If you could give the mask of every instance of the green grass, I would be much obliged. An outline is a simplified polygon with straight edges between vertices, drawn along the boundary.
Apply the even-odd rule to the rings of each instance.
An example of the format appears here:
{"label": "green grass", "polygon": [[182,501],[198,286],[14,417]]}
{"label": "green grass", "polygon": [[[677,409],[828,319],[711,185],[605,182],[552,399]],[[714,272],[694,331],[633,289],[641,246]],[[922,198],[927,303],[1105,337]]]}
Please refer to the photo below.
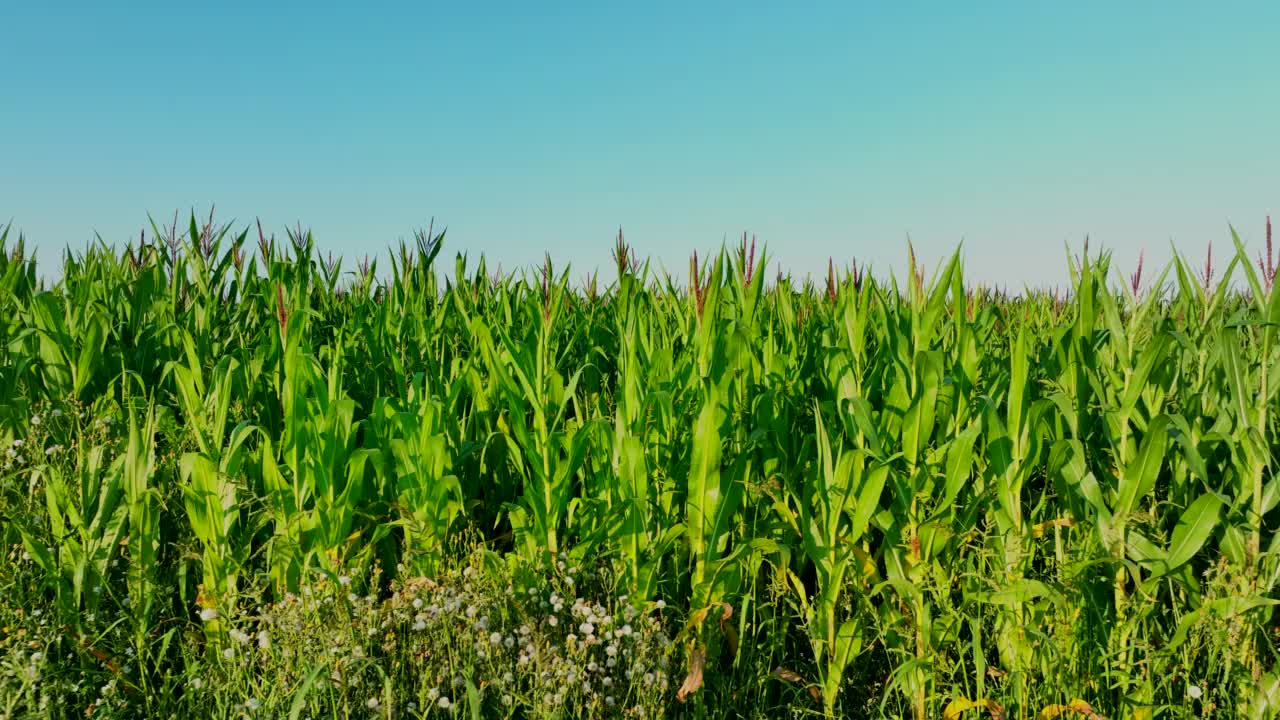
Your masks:
{"label": "green grass", "polygon": [[439,270],[444,233],[422,232],[394,253],[389,273],[319,257],[309,232],[295,231],[283,242],[190,219],[122,251],[102,245],[66,255],[55,285],[44,285],[21,240],[0,229],[0,518],[0,717],[775,718],[783,717],[1268,718],[1280,708],[1275,617],[1280,489],[1276,474],[1280,307],[1270,258],[1254,265],[1239,242],[1220,279],[1178,258],[1154,279],[1122,276],[1104,255],[1065,256],[1071,291],[1012,296],[967,285],[958,253],[928,276],[913,256],[905,280],[831,266],[824,286],[796,286],[747,245],[692,260],[688,279],[651,271],[619,235],[612,277],[570,287],[567,267],[497,277],[459,255],[449,278]]}

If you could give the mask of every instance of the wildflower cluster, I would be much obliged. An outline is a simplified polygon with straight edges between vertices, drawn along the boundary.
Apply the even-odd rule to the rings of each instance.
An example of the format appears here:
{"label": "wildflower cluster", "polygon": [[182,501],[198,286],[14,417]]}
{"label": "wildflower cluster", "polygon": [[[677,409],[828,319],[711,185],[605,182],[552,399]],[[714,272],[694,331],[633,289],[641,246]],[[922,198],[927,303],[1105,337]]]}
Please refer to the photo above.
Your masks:
{"label": "wildflower cluster", "polygon": [[656,705],[671,687],[668,671],[673,646],[653,608],[648,613],[630,604],[626,596],[570,596],[562,590],[577,583],[577,571],[534,575],[543,580],[522,588],[509,572],[477,563],[453,569],[433,579],[417,577],[391,582],[384,593],[358,593],[355,587],[376,586],[378,576],[319,581],[237,617],[224,617],[209,607],[193,613],[207,643],[204,655],[190,663],[186,691],[194,696],[216,692],[223,698],[234,697],[239,711],[248,714],[288,710],[290,699],[304,685],[328,707],[359,707],[373,715],[404,713],[411,717],[446,717],[477,702],[486,717],[541,716],[581,713],[591,717],[639,716]]}

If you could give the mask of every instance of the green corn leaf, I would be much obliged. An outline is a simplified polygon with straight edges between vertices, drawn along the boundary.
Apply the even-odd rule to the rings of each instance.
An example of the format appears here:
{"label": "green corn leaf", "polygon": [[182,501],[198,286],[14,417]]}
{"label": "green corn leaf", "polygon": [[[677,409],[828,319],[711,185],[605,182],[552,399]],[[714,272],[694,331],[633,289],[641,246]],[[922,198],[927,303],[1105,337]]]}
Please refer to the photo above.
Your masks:
{"label": "green corn leaf", "polygon": [[1170,420],[1165,416],[1159,416],[1149,425],[1137,456],[1127,465],[1121,477],[1113,512],[1117,515],[1126,515],[1133,512],[1138,501],[1146,497],[1154,487],[1165,458],[1169,440],[1167,429]]}
{"label": "green corn leaf", "polygon": [[1201,549],[1217,527],[1223,504],[1216,496],[1206,493],[1195,500],[1182,514],[1173,532],[1164,571],[1170,572],[1190,561]]}

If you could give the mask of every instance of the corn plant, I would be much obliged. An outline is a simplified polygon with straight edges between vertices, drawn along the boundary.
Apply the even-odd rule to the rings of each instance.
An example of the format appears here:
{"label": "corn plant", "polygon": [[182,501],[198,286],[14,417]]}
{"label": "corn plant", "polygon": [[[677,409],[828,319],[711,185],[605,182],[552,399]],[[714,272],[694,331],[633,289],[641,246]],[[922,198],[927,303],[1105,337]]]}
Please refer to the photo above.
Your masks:
{"label": "corn plant", "polygon": [[1271,248],[1257,258],[1236,232],[1222,269],[1176,257],[1157,273],[1121,269],[1105,251],[1066,252],[1063,287],[1018,291],[969,283],[959,250],[930,270],[909,244],[899,277],[833,256],[823,277],[800,279],[772,267],[745,233],[738,247],[692,257],[687,280],[644,263],[620,231],[611,247],[616,280],[551,263],[513,271],[459,252],[449,272],[439,265],[446,234],[429,225],[380,260],[335,258],[302,226],[272,233],[259,222],[240,228],[193,214],[150,226],[120,246],[99,238],[42,273],[26,239],[0,227],[0,567],[0,690],[11,712],[67,717],[39,693],[94,716],[246,715],[265,707],[282,715],[439,715],[460,710],[475,717],[805,717],[1274,717],[1278,704],[1274,623],[1280,567],[1280,479],[1276,476],[1280,303]]}

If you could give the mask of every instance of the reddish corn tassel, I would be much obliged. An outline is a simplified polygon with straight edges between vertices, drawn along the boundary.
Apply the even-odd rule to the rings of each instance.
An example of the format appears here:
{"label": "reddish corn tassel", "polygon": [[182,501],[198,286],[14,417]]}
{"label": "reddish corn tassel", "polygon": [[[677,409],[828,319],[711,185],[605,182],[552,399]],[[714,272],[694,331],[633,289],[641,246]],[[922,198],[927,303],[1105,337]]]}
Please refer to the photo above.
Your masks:
{"label": "reddish corn tassel", "polygon": [[909,270],[911,277],[915,285],[915,296],[918,298],[923,298],[924,292],[924,276],[923,267],[918,261],[915,253],[913,244],[908,239]]}
{"label": "reddish corn tassel", "polygon": [[620,225],[613,251],[613,256],[619,277],[623,276],[629,269],[634,271],[636,266],[634,257],[625,241],[622,228]]}
{"label": "reddish corn tassel", "polygon": [[1260,257],[1259,264],[1259,268],[1263,275],[1266,287],[1269,293],[1274,283],[1276,272],[1276,268],[1274,262],[1272,244],[1272,228],[1269,214],[1266,218],[1265,243],[1265,248],[1266,254],[1265,267]]}
{"label": "reddish corn tassel", "polygon": [[837,297],[837,285],[834,273],[834,269],[833,258],[829,256],[827,283],[826,295],[829,301],[834,304]]}
{"label": "reddish corn tassel", "polygon": [[695,300],[697,315],[700,320],[703,316],[704,309],[706,298],[706,291],[709,290],[710,282],[709,278],[705,289],[701,281],[701,276],[697,251],[694,251],[691,261],[691,287]]}
{"label": "reddish corn tassel", "polygon": [[260,220],[259,218],[257,221],[257,228],[259,236],[259,245],[260,253],[265,267],[270,263],[270,246],[266,240]]}
{"label": "reddish corn tassel", "polygon": [[200,230],[198,242],[201,254],[204,259],[208,260],[212,253],[214,209],[216,206],[211,206],[209,218]]}
{"label": "reddish corn tassel", "polygon": [[550,324],[551,316],[551,284],[552,266],[549,252],[545,257],[543,272],[542,294],[543,298],[543,318],[545,323]]}
{"label": "reddish corn tassel", "polygon": [[750,244],[748,247],[747,234],[744,230],[741,243],[741,249],[740,253],[741,257],[743,274],[742,278],[744,287],[750,285],[754,275],[754,269],[755,249],[756,237],[752,235]]}
{"label": "reddish corn tassel", "polygon": [[1130,280],[1132,291],[1136,297],[1140,292],[1141,286],[1141,280],[1143,269],[1144,255],[1144,251],[1140,251],[1137,267]]}
{"label": "reddish corn tassel", "polygon": [[277,289],[278,322],[282,336],[285,334],[288,316],[285,306],[285,301],[282,283],[277,282]]}

